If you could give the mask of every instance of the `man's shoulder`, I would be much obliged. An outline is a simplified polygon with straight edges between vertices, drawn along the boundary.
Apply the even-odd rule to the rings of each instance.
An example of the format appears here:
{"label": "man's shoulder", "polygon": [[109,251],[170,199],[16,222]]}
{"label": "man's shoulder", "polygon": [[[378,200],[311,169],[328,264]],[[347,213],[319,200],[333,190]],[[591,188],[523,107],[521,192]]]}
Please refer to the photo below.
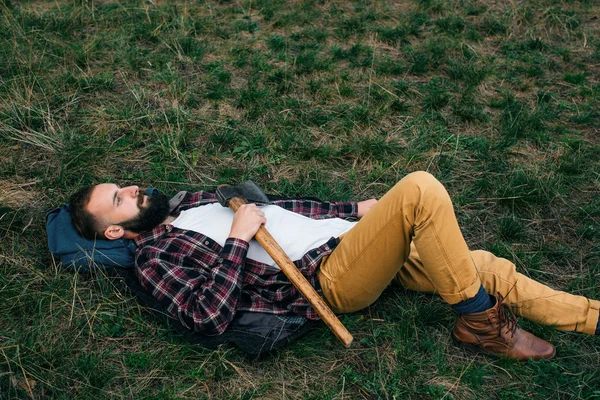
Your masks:
{"label": "man's shoulder", "polygon": [[136,255],[142,255],[146,258],[153,257],[159,257],[168,258],[173,257],[177,258],[194,253],[194,256],[203,256],[218,253],[219,247],[218,243],[204,234],[186,229],[181,229],[169,224],[167,225],[161,225],[150,231],[138,236],[135,240],[137,246]]}
{"label": "man's shoulder", "polygon": [[[135,257],[135,266],[138,271],[148,269],[146,268],[154,269],[154,266],[161,264],[170,265],[179,264],[184,255],[181,244],[182,242],[181,238],[177,238],[164,234],[166,235],[155,236],[144,240],[143,244],[137,246]],[[179,243],[174,243],[177,239]]]}

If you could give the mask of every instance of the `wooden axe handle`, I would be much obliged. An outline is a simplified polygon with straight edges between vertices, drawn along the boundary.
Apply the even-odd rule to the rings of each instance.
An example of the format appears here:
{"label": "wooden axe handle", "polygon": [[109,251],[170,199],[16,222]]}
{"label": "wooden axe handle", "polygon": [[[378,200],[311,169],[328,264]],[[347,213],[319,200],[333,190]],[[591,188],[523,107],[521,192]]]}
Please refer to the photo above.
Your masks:
{"label": "wooden axe handle", "polygon": [[[353,337],[316,291],[310,284],[264,226],[261,226],[257,232],[255,238],[281,269],[291,282],[303,295],[339,340],[347,347],[352,343]],[[245,200],[239,197],[236,197],[229,200],[228,205],[235,213],[241,205],[246,204]]]}

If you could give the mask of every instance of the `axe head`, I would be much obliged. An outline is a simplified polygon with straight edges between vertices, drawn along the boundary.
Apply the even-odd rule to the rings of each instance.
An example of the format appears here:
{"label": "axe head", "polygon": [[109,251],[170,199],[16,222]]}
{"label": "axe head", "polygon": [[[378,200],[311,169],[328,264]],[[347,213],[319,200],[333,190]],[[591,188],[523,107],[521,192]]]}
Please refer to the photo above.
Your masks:
{"label": "axe head", "polygon": [[235,197],[241,197],[249,203],[262,204],[271,204],[267,197],[253,181],[249,180],[242,184],[237,186],[229,185],[221,185],[216,190],[216,195],[219,202],[222,206],[227,207],[229,200]]}

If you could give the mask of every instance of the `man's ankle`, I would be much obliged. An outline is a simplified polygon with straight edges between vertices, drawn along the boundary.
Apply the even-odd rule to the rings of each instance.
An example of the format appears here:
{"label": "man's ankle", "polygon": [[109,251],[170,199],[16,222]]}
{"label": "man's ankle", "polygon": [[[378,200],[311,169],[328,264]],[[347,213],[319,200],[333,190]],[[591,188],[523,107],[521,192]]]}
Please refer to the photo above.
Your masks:
{"label": "man's ankle", "polygon": [[494,307],[496,301],[494,297],[487,294],[483,286],[480,286],[479,290],[475,296],[469,299],[460,302],[450,306],[461,315],[482,312]]}

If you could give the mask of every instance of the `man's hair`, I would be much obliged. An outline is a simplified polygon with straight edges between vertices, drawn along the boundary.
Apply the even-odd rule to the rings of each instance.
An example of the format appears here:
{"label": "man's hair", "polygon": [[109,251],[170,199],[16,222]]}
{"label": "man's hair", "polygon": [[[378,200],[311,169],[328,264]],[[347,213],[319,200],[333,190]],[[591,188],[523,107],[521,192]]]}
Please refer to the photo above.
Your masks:
{"label": "man's hair", "polygon": [[101,224],[94,215],[87,211],[86,208],[90,200],[92,191],[96,186],[85,186],[72,195],[69,202],[69,206],[72,222],[75,227],[81,234],[84,237],[91,240],[98,239],[106,239]]}

